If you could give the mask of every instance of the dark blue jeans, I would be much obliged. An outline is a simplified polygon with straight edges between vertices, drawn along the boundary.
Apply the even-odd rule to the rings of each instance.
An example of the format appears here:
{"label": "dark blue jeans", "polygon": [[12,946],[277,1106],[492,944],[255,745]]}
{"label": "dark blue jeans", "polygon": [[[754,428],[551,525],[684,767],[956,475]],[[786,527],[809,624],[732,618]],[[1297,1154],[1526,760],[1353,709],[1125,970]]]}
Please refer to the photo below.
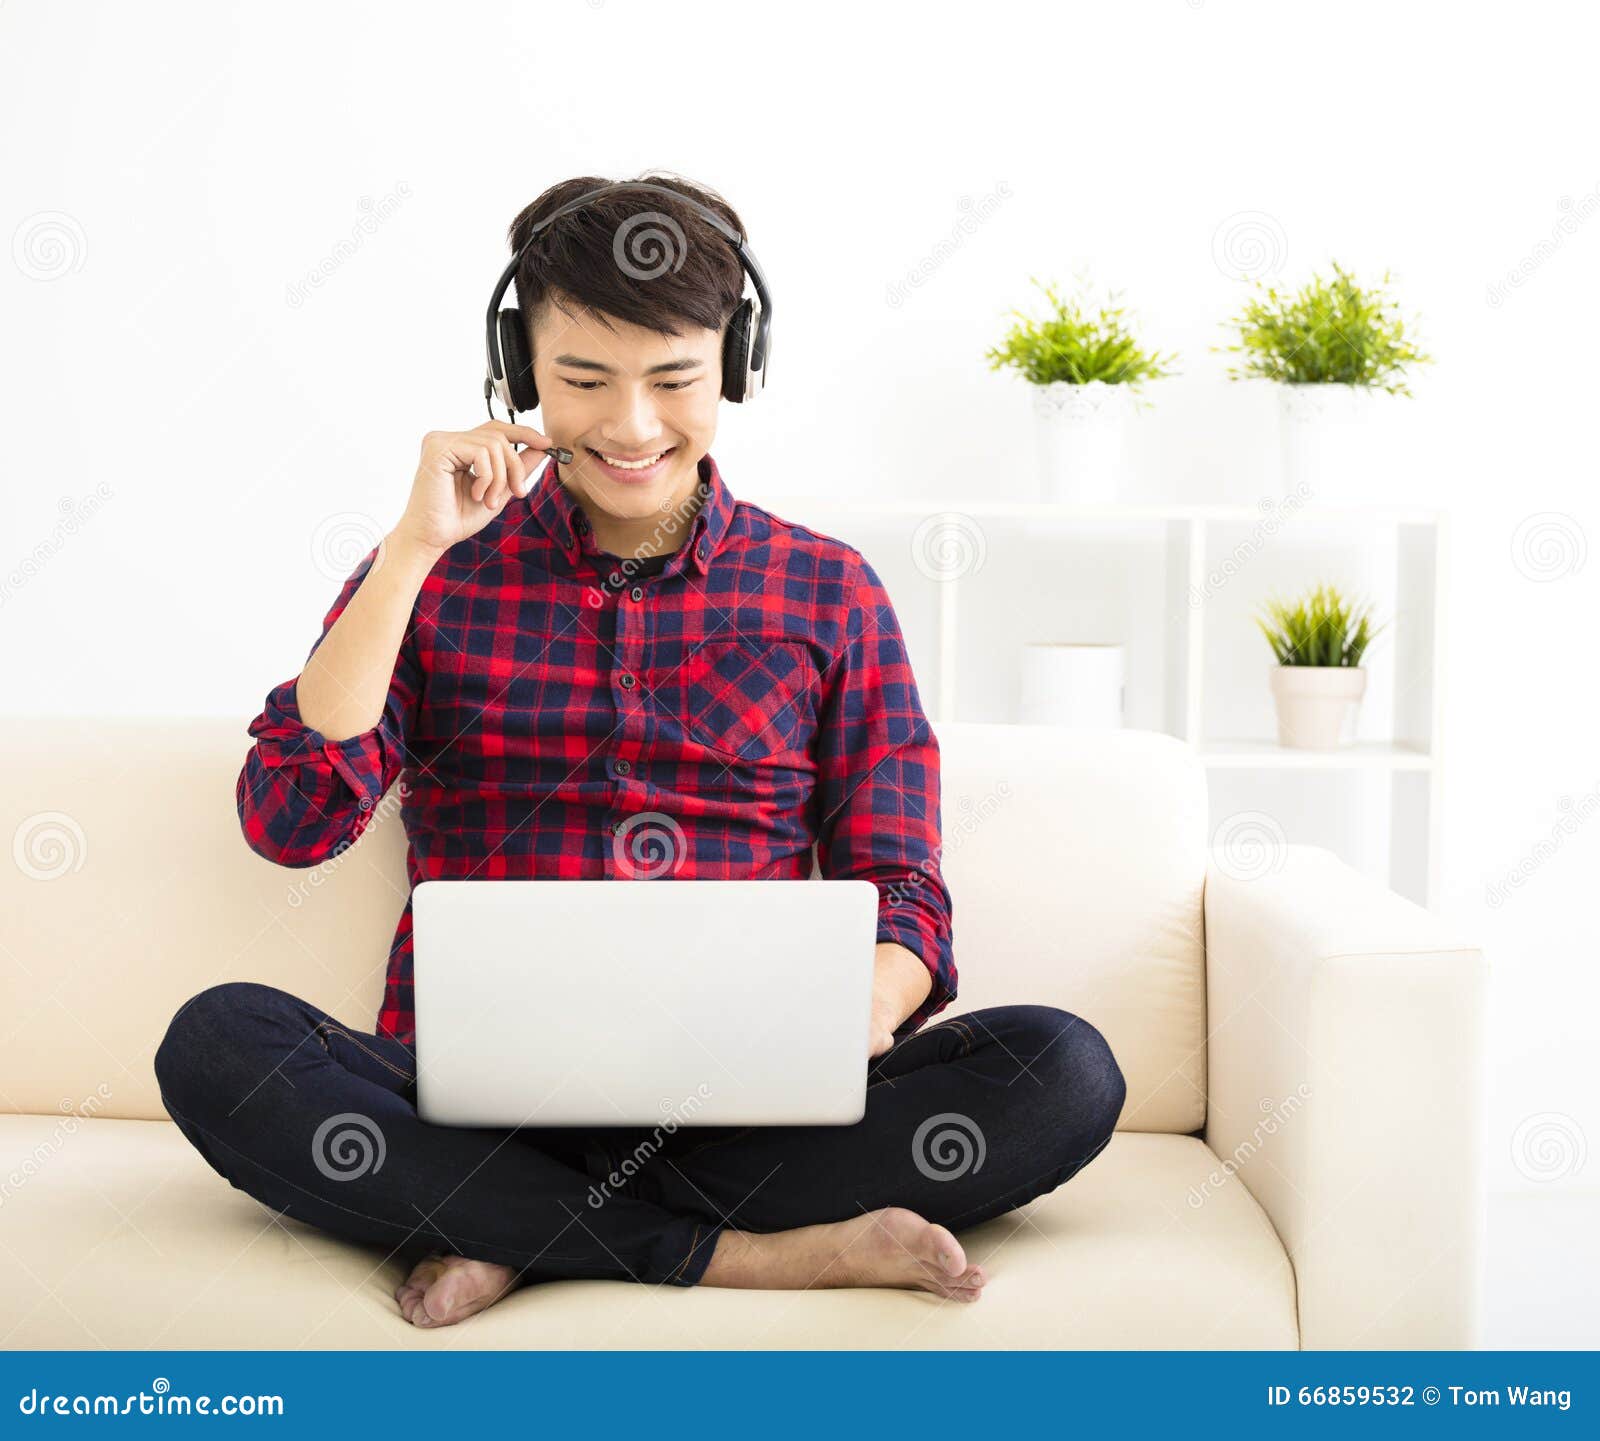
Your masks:
{"label": "dark blue jeans", "polygon": [[1125,1098],[1125,1080],[1103,1036],[1087,1022],[1061,1009],[1025,1004],[977,1010],[908,1033],[870,1064],[865,1117],[851,1126],[534,1128],[435,1127],[418,1119],[414,1052],[393,1038],[352,1030],[301,998],[264,984],[232,981],[204,990],[179,1009],[155,1055],[155,1071],[168,1113],[208,1163],[236,1188],[302,1222],[413,1260],[430,1251],[448,1251],[510,1266],[530,1280],[590,1277],[692,1285],[699,1281],[724,1226],[761,1233],[847,1219],[886,1206],[902,1206],[954,1230],[974,1225],[1061,1186],[1107,1145]]}

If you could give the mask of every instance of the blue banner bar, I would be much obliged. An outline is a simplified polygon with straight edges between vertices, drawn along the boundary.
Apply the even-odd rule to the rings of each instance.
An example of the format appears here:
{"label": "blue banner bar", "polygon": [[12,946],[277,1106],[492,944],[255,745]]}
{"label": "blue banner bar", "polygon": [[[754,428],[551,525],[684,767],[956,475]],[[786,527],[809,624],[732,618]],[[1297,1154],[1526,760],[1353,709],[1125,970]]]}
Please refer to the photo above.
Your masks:
{"label": "blue banner bar", "polygon": [[1598,1352],[952,1352],[884,1353],[854,1352],[538,1353],[456,1351],[464,1336],[438,1346],[399,1352],[13,1352],[2,1354],[4,1434],[40,1435],[84,1423],[112,1430],[158,1426],[175,1436],[191,1428],[305,1429],[353,1439],[390,1424],[395,1436],[460,1435],[503,1419],[518,1435],[595,1434],[752,1438],[804,1436],[813,1441],[934,1431],[957,1435],[1058,1437],[1081,1434],[1084,1425],[1162,1424],[1236,1433],[1347,1434],[1357,1429],[1408,1435],[1595,1435],[1592,1407]]}

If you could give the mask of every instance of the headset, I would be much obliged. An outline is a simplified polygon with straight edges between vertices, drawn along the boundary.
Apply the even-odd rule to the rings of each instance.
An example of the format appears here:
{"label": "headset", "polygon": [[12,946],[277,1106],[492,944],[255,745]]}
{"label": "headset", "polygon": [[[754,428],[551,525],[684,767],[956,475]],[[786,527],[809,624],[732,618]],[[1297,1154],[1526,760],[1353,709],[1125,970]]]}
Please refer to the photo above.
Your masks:
{"label": "headset", "polygon": [[501,302],[528,247],[548,225],[599,196],[621,190],[653,191],[695,211],[732,244],[755,289],[755,297],[745,297],[727,324],[723,341],[721,396],[739,404],[759,394],[764,385],[771,345],[771,306],[764,274],[744,239],[721,216],[674,189],[644,182],[616,182],[589,190],[537,222],[500,277],[489,303],[486,320],[487,371],[483,391],[490,418],[494,419],[492,397],[497,395],[509,414],[534,410],[540,402],[533,374],[527,326],[520,306],[500,309]]}

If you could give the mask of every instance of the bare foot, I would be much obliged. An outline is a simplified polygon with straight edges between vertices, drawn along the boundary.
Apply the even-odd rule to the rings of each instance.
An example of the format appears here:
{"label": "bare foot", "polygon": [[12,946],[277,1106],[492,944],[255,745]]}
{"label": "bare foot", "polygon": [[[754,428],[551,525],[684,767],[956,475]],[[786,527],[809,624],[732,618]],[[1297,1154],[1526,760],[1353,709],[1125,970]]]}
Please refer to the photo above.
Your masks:
{"label": "bare foot", "polygon": [[948,1299],[969,1302],[978,1300],[987,1277],[980,1266],[968,1264],[962,1248],[950,1231],[900,1207],[872,1211],[850,1220],[770,1233],[722,1231],[700,1285],[773,1289],[800,1289],[860,1286],[922,1289]]}
{"label": "bare foot", "polygon": [[516,1272],[510,1267],[453,1254],[436,1253],[422,1259],[394,1294],[406,1319],[417,1326],[430,1327],[454,1324],[484,1310],[514,1289]]}

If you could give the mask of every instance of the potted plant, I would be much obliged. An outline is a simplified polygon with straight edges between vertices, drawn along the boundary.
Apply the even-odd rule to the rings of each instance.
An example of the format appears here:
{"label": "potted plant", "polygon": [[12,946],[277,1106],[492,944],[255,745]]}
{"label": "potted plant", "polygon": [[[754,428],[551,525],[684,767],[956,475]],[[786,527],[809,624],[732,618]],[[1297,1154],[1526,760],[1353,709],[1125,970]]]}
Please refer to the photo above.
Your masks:
{"label": "potted plant", "polygon": [[1034,388],[1034,406],[1044,499],[1080,503],[1108,503],[1115,498],[1124,424],[1142,382],[1167,376],[1171,358],[1144,349],[1129,329],[1126,314],[1114,292],[1102,306],[1062,297],[1055,286],[1030,278],[1048,298],[1051,314],[1038,322],[1013,309],[1016,322],[1001,345],[986,352],[991,369],[1014,366]]}
{"label": "potted plant", "polygon": [[1276,710],[1279,743],[1286,747],[1319,750],[1337,749],[1346,716],[1365,693],[1367,673],[1361,664],[1364,651],[1382,628],[1370,629],[1368,610],[1354,611],[1334,586],[1319,584],[1293,606],[1273,598],[1255,620],[1271,646],[1277,662],[1270,675]]}
{"label": "potted plant", "polygon": [[1278,386],[1284,493],[1349,496],[1359,494],[1369,476],[1380,494],[1383,482],[1363,444],[1365,425],[1378,393],[1410,397],[1406,378],[1410,367],[1432,362],[1415,344],[1387,289],[1389,274],[1376,286],[1363,286],[1335,260],[1331,279],[1315,273],[1299,291],[1286,295],[1257,281],[1256,292],[1233,322],[1239,330],[1238,343],[1223,348],[1243,359],[1228,371],[1231,379],[1265,378]]}

